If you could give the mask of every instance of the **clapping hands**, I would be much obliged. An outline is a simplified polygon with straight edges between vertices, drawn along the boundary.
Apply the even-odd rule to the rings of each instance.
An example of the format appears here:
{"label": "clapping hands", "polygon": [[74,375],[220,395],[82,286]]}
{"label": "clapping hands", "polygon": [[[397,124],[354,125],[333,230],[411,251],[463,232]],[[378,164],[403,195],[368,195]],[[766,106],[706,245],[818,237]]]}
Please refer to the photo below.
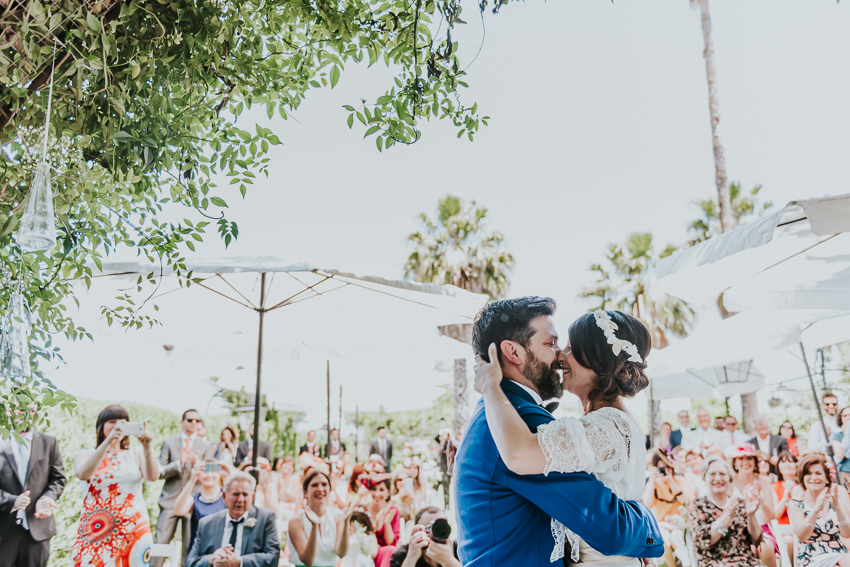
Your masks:
{"label": "clapping hands", "polygon": [[750,485],[746,492],[745,499],[746,513],[751,516],[757,512],[762,503],[762,498],[761,491],[755,486]]}

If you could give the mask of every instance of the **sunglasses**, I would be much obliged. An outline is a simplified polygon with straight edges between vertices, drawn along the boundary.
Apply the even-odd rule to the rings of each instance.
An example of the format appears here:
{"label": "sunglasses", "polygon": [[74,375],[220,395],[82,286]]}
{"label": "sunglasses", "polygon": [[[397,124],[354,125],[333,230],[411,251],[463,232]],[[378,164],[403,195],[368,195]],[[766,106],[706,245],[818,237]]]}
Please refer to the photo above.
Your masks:
{"label": "sunglasses", "polygon": [[191,418],[186,418],[188,419],[184,420],[190,423],[199,423],[203,420]]}
{"label": "sunglasses", "polygon": [[832,406],[837,407],[838,403],[828,402],[824,402],[824,405],[827,406]]}

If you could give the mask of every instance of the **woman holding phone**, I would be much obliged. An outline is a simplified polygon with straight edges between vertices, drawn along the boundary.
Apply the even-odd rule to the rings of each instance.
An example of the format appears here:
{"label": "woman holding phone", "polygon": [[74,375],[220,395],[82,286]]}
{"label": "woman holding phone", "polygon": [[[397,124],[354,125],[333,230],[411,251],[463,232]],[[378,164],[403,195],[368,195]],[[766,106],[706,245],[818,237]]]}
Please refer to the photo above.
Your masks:
{"label": "woman holding phone", "polygon": [[[186,484],[178,495],[174,505],[174,516],[185,516],[191,513],[189,549],[192,548],[198,529],[199,522],[203,518],[226,508],[220,481],[223,475],[221,464],[213,459],[194,465],[191,472],[191,480]],[[195,494],[195,487],[199,482],[202,490]]]}
{"label": "woman holding phone", "polygon": [[[142,491],[142,481],[156,481],[159,476],[159,464],[151,451],[152,436],[136,424],[128,424],[129,414],[121,405],[110,405],[101,412],[96,421],[96,448],[80,450],[74,461],[74,471],[82,484],[83,508],[79,524],[77,539],[73,545],[71,554],[74,567],[86,567],[111,563],[135,567],[147,566],[146,555],[152,543],[149,518]],[[123,428],[140,432],[137,437],[142,447],[130,447],[130,438],[124,433]]]}

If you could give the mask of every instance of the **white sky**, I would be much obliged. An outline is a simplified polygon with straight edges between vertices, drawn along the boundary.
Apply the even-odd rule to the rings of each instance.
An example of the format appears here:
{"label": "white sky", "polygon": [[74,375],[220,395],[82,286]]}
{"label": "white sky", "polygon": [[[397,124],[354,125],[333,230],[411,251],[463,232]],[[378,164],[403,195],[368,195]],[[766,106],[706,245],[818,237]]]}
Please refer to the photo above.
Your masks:
{"label": "white sky", "polygon": [[[588,266],[602,260],[606,245],[636,231],[653,231],[659,246],[686,240],[686,223],[698,214],[692,200],[711,197],[715,190],[702,37],[698,12],[686,1],[527,0],[505,6],[499,15],[485,14],[486,38],[482,52],[470,69],[464,101],[492,118],[473,141],[457,140],[450,122],[431,123],[418,144],[377,153],[373,138],[362,140],[363,128],[347,129],[344,105],[377,97],[391,84],[390,74],[383,68],[346,68],[336,88],[311,92],[293,120],[266,120],[264,108],[240,117],[240,125],[253,131],[253,119],[272,128],[284,144],[271,149],[270,178],[258,181],[242,203],[235,189],[227,196],[228,218],[239,223],[241,235],[228,252],[245,255],[269,255],[399,279],[407,253],[405,236],[419,228],[418,214],[434,212],[437,200],[450,192],[490,208],[488,227],[503,232],[517,263],[510,295],[548,295],[558,299],[562,335],[569,321],[590,307],[576,296],[593,278]],[[792,199],[847,191],[850,135],[850,7],[847,3],[711,0],[723,132],[729,176],[747,187],[764,184],[763,196],[781,205]],[[464,18],[470,23],[454,34],[465,43],[462,60],[470,61],[483,33],[475,2],[467,2]],[[91,396],[98,378],[77,376],[61,384],[74,393]],[[224,249],[212,232],[201,254],[220,255]],[[71,376],[75,351],[89,347],[68,347],[69,367],[58,374]]]}

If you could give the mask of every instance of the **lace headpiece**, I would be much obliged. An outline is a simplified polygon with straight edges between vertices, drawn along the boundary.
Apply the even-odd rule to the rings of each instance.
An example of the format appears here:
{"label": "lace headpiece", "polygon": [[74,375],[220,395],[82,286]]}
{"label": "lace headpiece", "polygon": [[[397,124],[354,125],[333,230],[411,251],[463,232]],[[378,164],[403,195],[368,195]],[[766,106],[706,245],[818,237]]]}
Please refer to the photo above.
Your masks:
{"label": "lace headpiece", "polygon": [[593,313],[596,324],[604,333],[608,344],[612,345],[612,350],[615,356],[619,356],[620,352],[625,352],[630,355],[628,360],[634,362],[642,363],[643,359],[638,352],[636,345],[626,340],[617,338],[615,332],[618,328],[606,311],[598,310]]}

